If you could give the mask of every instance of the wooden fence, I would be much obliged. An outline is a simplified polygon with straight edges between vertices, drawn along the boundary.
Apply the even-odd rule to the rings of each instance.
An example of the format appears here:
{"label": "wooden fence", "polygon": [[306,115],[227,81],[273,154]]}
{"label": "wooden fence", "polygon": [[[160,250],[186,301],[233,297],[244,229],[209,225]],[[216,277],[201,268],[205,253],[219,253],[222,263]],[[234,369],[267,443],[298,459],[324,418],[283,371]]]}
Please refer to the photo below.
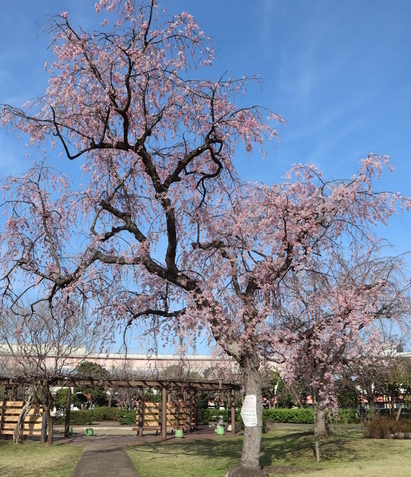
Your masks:
{"label": "wooden fence", "polygon": [[[21,412],[23,407],[23,401],[3,401],[2,405],[0,425],[0,436],[5,436],[12,435],[16,427]],[[22,433],[23,437],[34,437],[41,436],[42,422],[43,410],[39,405],[35,405],[27,414],[23,424]]]}
{"label": "wooden fence", "polygon": [[[184,429],[187,432],[195,430],[196,426],[196,407],[193,401],[186,403],[180,402],[176,403],[172,402],[168,402],[166,408],[166,426],[168,430]],[[137,403],[136,423],[137,427],[137,435],[142,436],[144,431],[155,431],[156,435],[162,430],[162,404],[141,401]]]}

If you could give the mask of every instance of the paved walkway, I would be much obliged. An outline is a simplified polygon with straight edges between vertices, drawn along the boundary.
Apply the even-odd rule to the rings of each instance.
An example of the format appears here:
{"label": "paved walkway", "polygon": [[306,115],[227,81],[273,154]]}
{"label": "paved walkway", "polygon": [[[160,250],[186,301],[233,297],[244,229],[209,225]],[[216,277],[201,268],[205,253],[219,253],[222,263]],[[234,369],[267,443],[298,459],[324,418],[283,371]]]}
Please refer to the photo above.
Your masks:
{"label": "paved walkway", "polygon": [[[84,443],[85,447],[70,477],[141,477],[125,449],[125,445],[138,445],[155,442],[161,442],[161,436],[147,435],[142,438],[137,437],[131,426],[119,426],[117,422],[108,423],[94,423],[90,426],[73,426],[74,434],[68,438],[64,438],[64,429],[61,425],[55,427],[55,444]],[[199,439],[213,439],[218,437],[213,429],[205,426],[200,428],[198,432],[185,434],[183,441]],[[92,427],[94,432],[93,437],[85,437],[85,427]],[[166,442],[171,442],[176,440],[173,434],[169,434]]]}
{"label": "paved walkway", "polygon": [[140,475],[131,459],[125,449],[124,445],[117,445],[95,442],[86,445],[70,477],[140,477]]}

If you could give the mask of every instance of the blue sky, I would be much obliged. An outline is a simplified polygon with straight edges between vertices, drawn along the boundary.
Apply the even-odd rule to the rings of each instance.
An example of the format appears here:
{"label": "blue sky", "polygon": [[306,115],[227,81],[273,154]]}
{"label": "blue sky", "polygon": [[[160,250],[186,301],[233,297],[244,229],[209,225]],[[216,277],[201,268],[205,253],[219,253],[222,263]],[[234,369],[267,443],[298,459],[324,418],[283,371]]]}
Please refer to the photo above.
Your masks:
{"label": "blue sky", "polygon": [[[370,152],[390,155],[396,172],[386,175],[379,187],[411,196],[411,2],[407,0],[298,0],[162,0],[161,4],[171,13],[185,11],[192,13],[206,34],[213,37],[217,58],[208,74],[218,79],[225,71],[231,76],[261,74],[264,81],[262,90],[251,86],[247,94],[248,104],[261,104],[282,115],[288,124],[279,128],[281,142],[267,159],[236,157],[238,168],[245,179],[272,182],[278,180],[294,162],[313,163],[323,170],[325,177],[349,177],[358,170],[358,161]],[[44,63],[51,58],[51,52],[46,49],[51,38],[40,28],[48,16],[67,9],[73,23],[88,28],[98,27],[102,19],[94,14],[94,0],[0,0],[0,102],[20,106],[28,99],[41,95],[46,85],[47,77],[43,70]],[[24,157],[25,149],[5,132],[0,131],[0,175],[15,174],[29,166],[29,160]],[[411,213],[391,221],[390,230],[380,230],[400,251],[408,250],[411,227]]]}

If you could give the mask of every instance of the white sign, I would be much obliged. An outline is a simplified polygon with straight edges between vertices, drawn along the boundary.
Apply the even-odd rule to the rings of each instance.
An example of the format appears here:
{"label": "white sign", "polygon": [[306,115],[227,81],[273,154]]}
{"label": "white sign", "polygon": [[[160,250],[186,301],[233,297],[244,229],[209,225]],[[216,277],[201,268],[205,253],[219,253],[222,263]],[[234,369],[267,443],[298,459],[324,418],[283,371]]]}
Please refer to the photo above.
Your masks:
{"label": "white sign", "polygon": [[245,427],[256,427],[258,423],[257,418],[257,395],[246,395],[243,404],[241,411],[241,416]]}

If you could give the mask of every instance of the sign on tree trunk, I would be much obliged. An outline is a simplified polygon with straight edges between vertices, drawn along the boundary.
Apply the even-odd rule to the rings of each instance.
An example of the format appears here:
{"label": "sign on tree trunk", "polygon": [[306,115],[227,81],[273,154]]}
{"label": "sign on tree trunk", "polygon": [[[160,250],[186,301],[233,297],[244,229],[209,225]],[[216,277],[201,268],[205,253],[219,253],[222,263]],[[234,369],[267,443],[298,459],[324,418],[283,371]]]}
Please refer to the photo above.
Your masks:
{"label": "sign on tree trunk", "polygon": [[253,394],[254,395],[249,395],[245,396],[245,397],[241,411],[241,416],[245,427],[256,427],[258,423],[257,414],[257,396]]}

